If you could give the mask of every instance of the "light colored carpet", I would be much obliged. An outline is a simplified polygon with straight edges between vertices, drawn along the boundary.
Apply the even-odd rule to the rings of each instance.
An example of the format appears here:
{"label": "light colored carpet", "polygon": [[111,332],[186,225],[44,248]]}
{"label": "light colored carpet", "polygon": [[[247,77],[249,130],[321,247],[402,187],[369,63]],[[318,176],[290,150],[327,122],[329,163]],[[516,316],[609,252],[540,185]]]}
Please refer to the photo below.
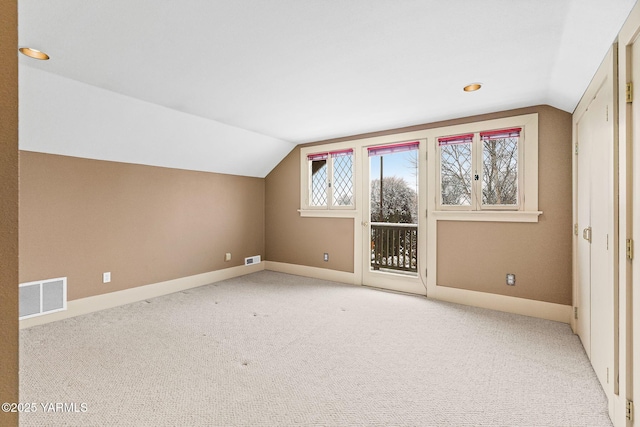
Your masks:
{"label": "light colored carpet", "polygon": [[21,415],[21,426],[590,426],[610,426],[606,399],[579,341],[566,324],[542,320],[267,271],[21,331],[20,401],[38,403],[86,403],[87,412],[38,412]]}

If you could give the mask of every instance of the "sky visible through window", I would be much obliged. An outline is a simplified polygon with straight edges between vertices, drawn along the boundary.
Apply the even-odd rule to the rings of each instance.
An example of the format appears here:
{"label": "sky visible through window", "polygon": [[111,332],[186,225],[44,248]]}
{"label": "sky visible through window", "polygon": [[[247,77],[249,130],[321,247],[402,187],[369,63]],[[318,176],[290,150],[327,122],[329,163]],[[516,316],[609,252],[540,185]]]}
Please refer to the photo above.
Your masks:
{"label": "sky visible through window", "polygon": [[[417,192],[418,174],[417,167],[417,160],[418,150],[412,150],[398,153],[383,155],[383,169],[384,177],[389,177],[394,176],[404,179],[410,188]],[[373,156],[369,158],[370,162],[370,179],[379,179],[380,175],[380,156]]]}

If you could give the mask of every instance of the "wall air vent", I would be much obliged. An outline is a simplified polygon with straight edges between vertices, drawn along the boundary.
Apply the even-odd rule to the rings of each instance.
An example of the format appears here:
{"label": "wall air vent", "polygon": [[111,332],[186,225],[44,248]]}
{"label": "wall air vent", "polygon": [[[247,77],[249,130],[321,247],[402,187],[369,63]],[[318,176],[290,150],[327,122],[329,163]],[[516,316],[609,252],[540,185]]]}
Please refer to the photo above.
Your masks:
{"label": "wall air vent", "polygon": [[260,255],[256,255],[258,256],[249,257],[245,258],[245,265],[248,265],[257,264],[261,262],[261,258]]}
{"label": "wall air vent", "polygon": [[24,319],[65,310],[67,309],[67,277],[24,283],[19,285],[19,318]]}

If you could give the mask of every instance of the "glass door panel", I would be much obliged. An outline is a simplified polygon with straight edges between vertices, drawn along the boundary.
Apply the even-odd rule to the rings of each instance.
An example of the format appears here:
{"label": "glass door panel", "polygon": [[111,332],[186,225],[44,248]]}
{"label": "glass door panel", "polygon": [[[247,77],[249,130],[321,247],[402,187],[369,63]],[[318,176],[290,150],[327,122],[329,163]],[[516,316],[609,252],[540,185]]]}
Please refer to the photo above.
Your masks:
{"label": "glass door panel", "polygon": [[367,285],[424,294],[424,288],[419,281],[418,272],[419,251],[421,246],[418,241],[418,193],[419,178],[418,155],[419,141],[367,148],[368,159],[366,167],[367,171],[364,178],[367,181],[363,187],[367,193],[364,199],[367,221],[365,235],[363,264],[363,282]]}

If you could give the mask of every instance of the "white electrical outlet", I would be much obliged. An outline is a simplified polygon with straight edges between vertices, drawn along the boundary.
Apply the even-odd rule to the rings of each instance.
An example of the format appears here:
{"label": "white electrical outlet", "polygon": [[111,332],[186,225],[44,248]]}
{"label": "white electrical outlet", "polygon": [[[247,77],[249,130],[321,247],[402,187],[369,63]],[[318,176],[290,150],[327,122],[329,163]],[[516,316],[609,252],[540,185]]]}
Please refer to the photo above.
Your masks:
{"label": "white electrical outlet", "polygon": [[329,255],[328,253],[324,253],[324,257],[323,258],[325,262],[328,262],[329,260]]}
{"label": "white electrical outlet", "polygon": [[230,261],[231,259],[231,253],[225,253],[225,261]]}
{"label": "white electrical outlet", "polygon": [[103,283],[109,283],[111,280],[111,273],[109,272],[104,272],[103,275]]}
{"label": "white electrical outlet", "polygon": [[515,276],[515,274],[507,274],[506,277],[506,284],[510,286],[515,286],[516,281]]}

